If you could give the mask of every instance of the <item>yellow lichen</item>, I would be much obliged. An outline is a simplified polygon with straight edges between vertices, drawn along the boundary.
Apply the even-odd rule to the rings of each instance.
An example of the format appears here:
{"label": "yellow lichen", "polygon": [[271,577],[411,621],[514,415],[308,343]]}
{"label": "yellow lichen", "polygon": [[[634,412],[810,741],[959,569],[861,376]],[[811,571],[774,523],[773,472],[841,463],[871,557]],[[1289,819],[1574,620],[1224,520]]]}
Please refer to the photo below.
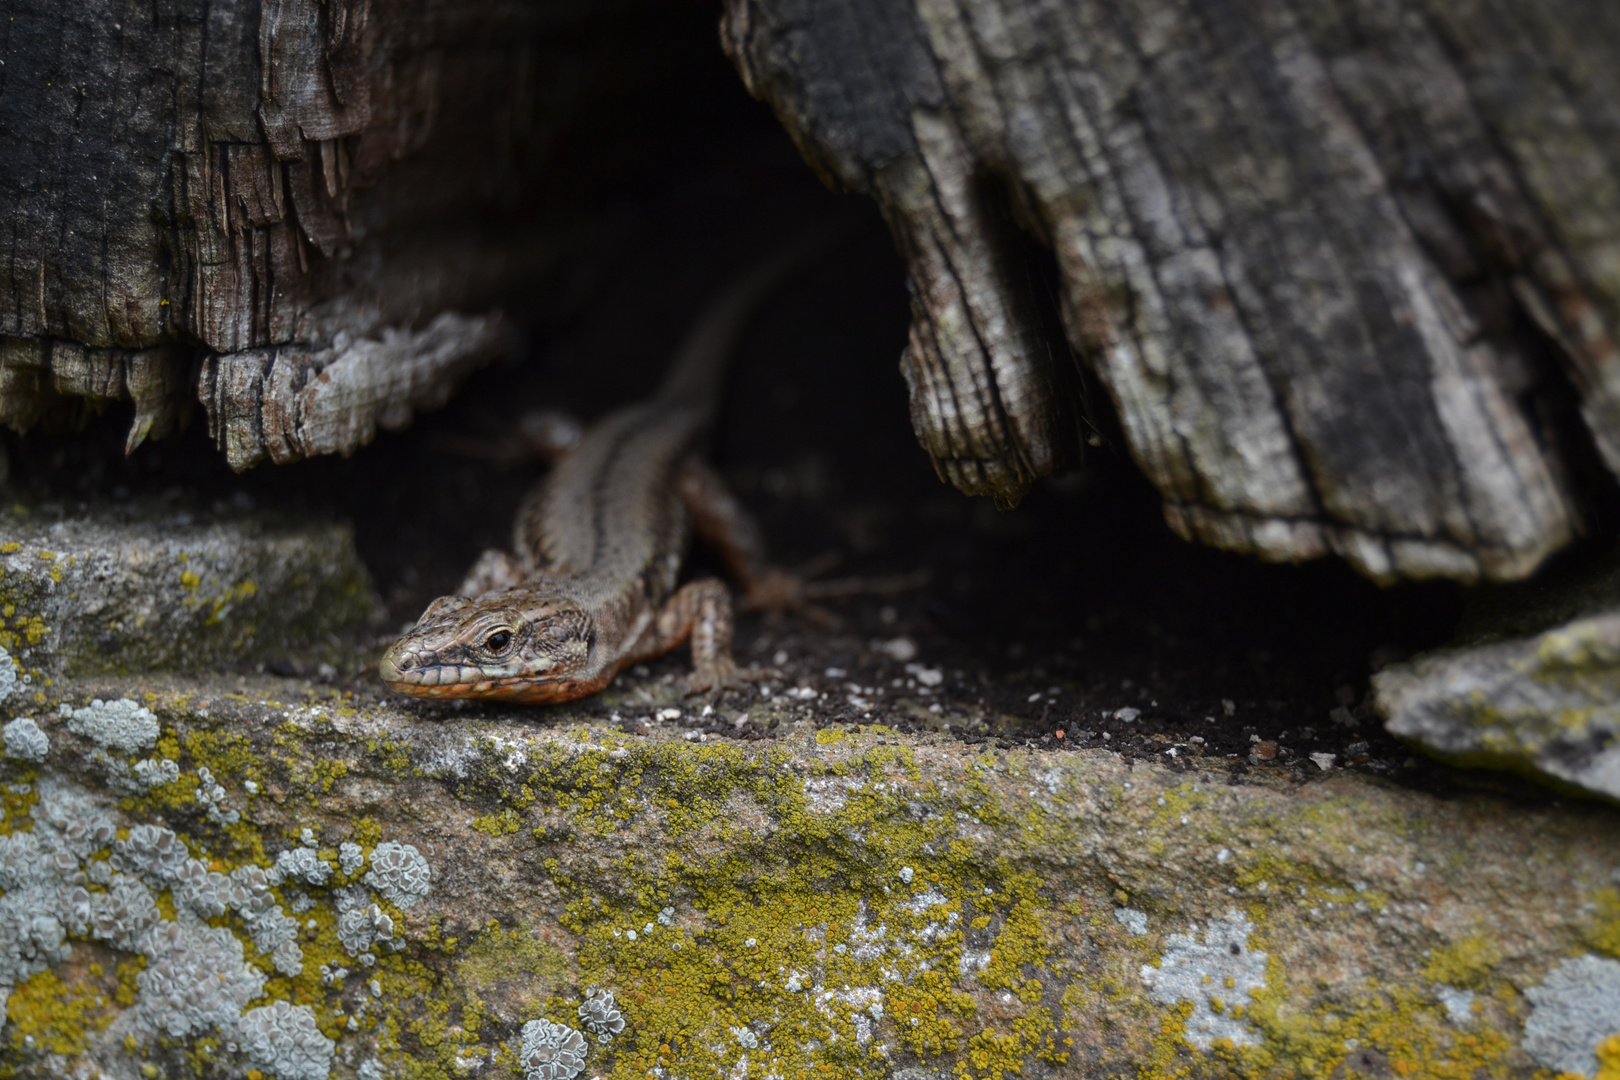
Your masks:
{"label": "yellow lichen", "polygon": [[108,1002],[95,984],[90,982],[67,983],[53,971],[47,970],[36,974],[13,988],[5,1011],[11,1021],[10,1042],[14,1050],[41,1050],[64,1055],[80,1053],[86,1048],[88,1036],[110,1023],[113,1018],[106,1009]]}
{"label": "yellow lichen", "polygon": [[1595,1080],[1620,1080],[1620,1032],[1601,1042],[1595,1051],[1600,1064]]}
{"label": "yellow lichen", "polygon": [[1597,889],[1592,898],[1594,917],[1584,933],[1588,944],[1596,951],[1620,960],[1620,890],[1609,887]]}
{"label": "yellow lichen", "polygon": [[1492,938],[1482,933],[1474,933],[1451,945],[1435,950],[1424,967],[1424,974],[1431,981],[1456,987],[1477,990],[1485,989],[1494,970],[1501,960],[1501,953]]}

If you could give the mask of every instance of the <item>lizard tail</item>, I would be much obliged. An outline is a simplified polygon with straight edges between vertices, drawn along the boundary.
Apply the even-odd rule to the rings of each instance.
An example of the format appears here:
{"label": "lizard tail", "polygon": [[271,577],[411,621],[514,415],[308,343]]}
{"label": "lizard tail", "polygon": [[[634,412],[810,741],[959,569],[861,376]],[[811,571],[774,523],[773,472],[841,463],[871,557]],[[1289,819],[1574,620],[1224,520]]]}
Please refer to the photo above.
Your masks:
{"label": "lizard tail", "polygon": [[737,277],[725,290],[712,300],[689,329],[673,359],[658,392],[657,400],[666,407],[688,410],[708,422],[717,408],[726,368],[739,338],[758,303],[773,289],[805,263],[842,239],[850,231],[836,223],[824,224],[802,234]]}

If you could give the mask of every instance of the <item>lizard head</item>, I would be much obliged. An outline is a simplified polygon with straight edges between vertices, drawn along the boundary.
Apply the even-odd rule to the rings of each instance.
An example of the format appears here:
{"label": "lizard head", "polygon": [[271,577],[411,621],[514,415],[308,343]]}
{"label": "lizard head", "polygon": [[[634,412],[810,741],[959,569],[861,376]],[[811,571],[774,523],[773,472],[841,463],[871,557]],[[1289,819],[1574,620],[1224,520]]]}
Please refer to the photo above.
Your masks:
{"label": "lizard head", "polygon": [[580,690],[591,678],[589,666],[593,629],[589,616],[569,598],[529,587],[487,593],[475,598],[451,596],[434,600],[418,621],[380,660],[379,675],[392,690],[412,696],[444,698],[489,698],[539,703],[567,700],[596,687]]}

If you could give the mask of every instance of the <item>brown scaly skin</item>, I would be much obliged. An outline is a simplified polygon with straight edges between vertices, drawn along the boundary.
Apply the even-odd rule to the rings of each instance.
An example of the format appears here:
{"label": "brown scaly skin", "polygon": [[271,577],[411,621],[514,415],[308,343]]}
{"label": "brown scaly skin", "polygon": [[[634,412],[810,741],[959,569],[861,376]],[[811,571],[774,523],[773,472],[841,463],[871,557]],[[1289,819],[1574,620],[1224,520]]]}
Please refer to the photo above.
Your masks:
{"label": "brown scaly skin", "polygon": [[480,698],[538,704],[568,701],[600,691],[624,667],[655,657],[691,641],[695,669],[687,685],[688,693],[705,693],[739,685],[745,675],[731,659],[731,601],[724,584],[712,578],[691,582],[674,591],[656,611],[638,587],[604,604],[591,602],[595,584],[541,575],[534,584],[486,593],[475,598],[452,596],[435,600],[411,631],[388,651],[379,666],[382,679],[394,690],[414,696],[445,698]]}
{"label": "brown scaly skin", "polygon": [[538,704],[573,700],[603,689],[620,670],[690,642],[694,667],[687,692],[710,693],[737,685],[748,675],[731,660],[732,604],[724,584],[712,578],[675,586],[692,529],[715,544],[747,589],[750,607],[792,607],[801,592],[795,579],[766,565],[757,528],[693,452],[712,418],[725,358],[755,300],[815,247],[801,243],[764,264],[719,297],[694,327],[655,399],[614,412],[590,428],[528,501],[518,517],[514,546],[520,557],[486,551],[457,595],[438,599],[379,662],[380,677],[391,689],[415,697],[495,699]]}

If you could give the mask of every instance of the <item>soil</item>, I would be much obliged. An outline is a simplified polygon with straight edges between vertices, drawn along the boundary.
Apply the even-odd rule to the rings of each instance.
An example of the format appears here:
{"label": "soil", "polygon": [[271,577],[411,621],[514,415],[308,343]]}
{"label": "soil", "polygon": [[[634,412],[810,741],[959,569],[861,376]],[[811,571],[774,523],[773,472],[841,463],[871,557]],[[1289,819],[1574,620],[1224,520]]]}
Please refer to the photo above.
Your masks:
{"label": "soil", "polygon": [[[588,418],[649,391],[691,314],[738,269],[807,227],[847,227],[849,239],[765,302],[740,348],[712,457],[762,523],[776,559],[788,566],[838,557],[828,577],[926,572],[926,584],[898,595],[860,597],[829,604],[839,623],[743,617],[737,639],[742,657],[779,673],[763,690],[819,725],[883,723],[900,731],[934,730],[968,742],[1065,750],[1098,747],[1200,770],[1283,769],[1305,781],[1346,766],[1433,788],[1456,775],[1417,759],[1383,732],[1366,699],[1371,667],[1446,641],[1463,611],[1463,592],[1447,583],[1380,589],[1334,561],[1279,567],[1183,543],[1164,526],[1157,498],[1116,439],[1106,440],[1078,473],[1040,483],[1019,508],[1004,512],[940,483],[912,434],[898,361],[909,317],[903,267],[871,205],[822,190],[765,109],[747,99],[718,55],[703,61],[715,107],[672,159],[632,161],[621,183],[582,208],[573,252],[548,295],[510,298],[509,311],[526,329],[515,361],[477,373],[449,406],[353,455],[232,475],[197,421],[176,438],[121,456],[127,415],[108,414],[77,435],[4,436],[12,487],[29,499],[74,503],[155,495],[201,505],[224,500],[349,521],[383,603],[351,643],[372,658],[434,597],[450,590],[482,548],[506,544],[513,512],[541,466],[505,455],[521,415],[539,407]],[[723,737],[772,738],[770,726],[734,720],[757,696],[751,690],[671,722],[620,694],[582,707],[617,717],[627,729],[678,721]],[[687,663],[682,653],[621,677],[620,689],[671,684]],[[386,693],[367,670],[319,676],[366,696]],[[274,674],[306,675],[306,665],[292,656],[266,661]],[[1098,392],[1091,405],[1104,434],[1112,427],[1108,399]],[[689,573],[715,572],[708,555],[696,551]],[[411,705],[453,720],[453,706]]]}

